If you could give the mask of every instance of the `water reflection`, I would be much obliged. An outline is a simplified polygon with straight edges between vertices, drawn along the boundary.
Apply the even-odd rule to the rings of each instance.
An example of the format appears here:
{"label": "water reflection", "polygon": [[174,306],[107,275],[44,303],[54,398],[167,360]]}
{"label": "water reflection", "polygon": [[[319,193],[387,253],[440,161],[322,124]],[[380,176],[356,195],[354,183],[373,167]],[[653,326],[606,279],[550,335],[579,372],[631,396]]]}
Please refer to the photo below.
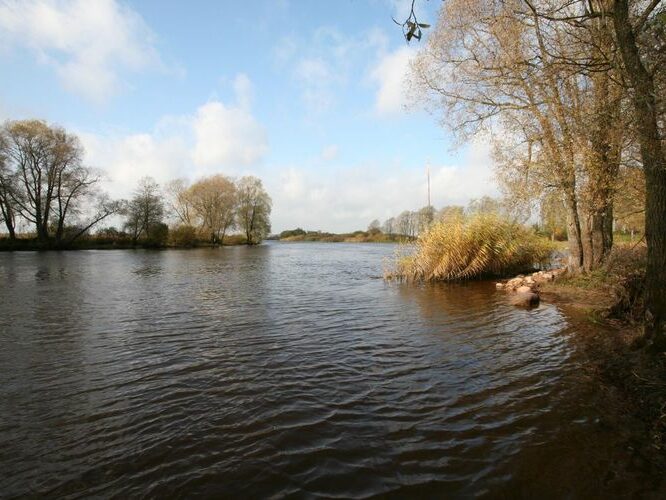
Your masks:
{"label": "water reflection", "polygon": [[[0,490],[6,496],[220,496],[362,496],[380,494],[464,496],[520,490],[528,480],[531,493],[549,492],[549,483],[534,474],[539,467],[554,466],[542,449],[571,464],[601,463],[581,450],[573,451],[584,434],[596,457],[607,456],[613,439],[594,432],[596,412],[579,380],[580,367],[563,331],[569,326],[556,308],[546,305],[527,312],[508,306],[490,284],[415,287],[385,283],[371,278],[381,273],[382,258],[394,252],[389,245],[271,244],[259,247],[167,251],[127,251],[0,254],[0,343]],[[568,491],[588,492],[581,474]]]}

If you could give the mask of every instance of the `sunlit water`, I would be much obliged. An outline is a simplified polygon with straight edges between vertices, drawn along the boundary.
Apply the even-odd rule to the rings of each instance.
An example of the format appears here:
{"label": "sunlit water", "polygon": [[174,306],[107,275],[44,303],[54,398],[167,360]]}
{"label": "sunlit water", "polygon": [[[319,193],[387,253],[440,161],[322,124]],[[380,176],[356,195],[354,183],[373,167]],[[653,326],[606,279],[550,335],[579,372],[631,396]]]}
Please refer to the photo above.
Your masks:
{"label": "sunlit water", "polygon": [[258,247],[168,251],[97,251],[0,254],[0,496],[117,497],[362,497],[381,494],[462,497],[473,495],[528,494],[595,496],[605,490],[634,493],[650,486],[637,481],[612,459],[622,447],[611,439],[617,433],[601,425],[592,388],[588,388],[568,332],[572,328],[554,305],[527,310],[512,308],[490,283],[423,287],[385,283],[381,278],[382,260],[395,250],[391,245],[273,243]]}

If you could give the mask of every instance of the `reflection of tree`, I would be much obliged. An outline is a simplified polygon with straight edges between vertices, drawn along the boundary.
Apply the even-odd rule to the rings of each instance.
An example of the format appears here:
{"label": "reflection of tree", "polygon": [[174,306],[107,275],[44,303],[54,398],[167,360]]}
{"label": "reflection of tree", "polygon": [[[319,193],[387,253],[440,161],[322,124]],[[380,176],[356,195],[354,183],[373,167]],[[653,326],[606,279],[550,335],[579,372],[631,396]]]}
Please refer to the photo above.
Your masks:
{"label": "reflection of tree", "polygon": [[[86,358],[94,318],[84,306],[87,298],[80,268],[85,266],[83,254],[70,254],[57,252],[15,256],[11,255],[3,256],[3,260],[12,271],[0,273],[3,283],[0,293],[0,367],[0,416],[11,415],[14,426],[11,431],[12,439],[3,449],[23,471],[33,469],[42,473],[44,446],[48,444],[48,450],[57,450],[66,445],[63,437],[72,419],[88,414],[89,378],[85,373],[94,362]],[[55,460],[51,462],[57,475],[59,463]],[[72,473],[62,465],[61,473]],[[6,470],[2,473],[11,474],[12,470]],[[11,446],[12,441],[20,446]]]}

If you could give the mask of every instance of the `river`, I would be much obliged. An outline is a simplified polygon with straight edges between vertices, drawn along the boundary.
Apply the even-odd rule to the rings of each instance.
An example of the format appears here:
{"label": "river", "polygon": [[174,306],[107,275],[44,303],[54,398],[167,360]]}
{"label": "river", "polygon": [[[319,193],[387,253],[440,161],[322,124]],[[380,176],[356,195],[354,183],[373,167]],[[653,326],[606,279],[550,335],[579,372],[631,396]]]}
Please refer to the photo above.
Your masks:
{"label": "river", "polygon": [[155,251],[13,252],[0,255],[0,497],[100,497],[364,497],[383,494],[406,497],[533,496],[584,498],[613,494],[639,494],[651,491],[622,435],[604,420],[602,400],[586,373],[572,334],[575,327],[555,305],[545,304],[531,310],[512,308],[490,282],[421,286],[387,283],[381,279],[383,260],[393,255],[392,244],[269,243],[256,247]]}

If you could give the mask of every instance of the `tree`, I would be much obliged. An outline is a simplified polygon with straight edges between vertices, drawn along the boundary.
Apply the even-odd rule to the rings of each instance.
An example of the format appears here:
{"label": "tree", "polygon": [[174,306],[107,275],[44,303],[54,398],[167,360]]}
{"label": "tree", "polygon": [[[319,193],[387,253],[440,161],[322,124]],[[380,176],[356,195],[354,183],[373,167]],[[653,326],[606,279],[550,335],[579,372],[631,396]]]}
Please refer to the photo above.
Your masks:
{"label": "tree", "polygon": [[642,169],[635,167],[625,167],[620,170],[618,188],[615,195],[615,220],[617,229],[624,232],[628,232],[633,236],[637,232],[643,233],[645,226],[645,177]]}
{"label": "tree", "polygon": [[187,226],[194,226],[194,215],[191,201],[189,197],[187,181],[184,179],[176,179],[169,182],[165,187],[165,194],[170,214],[174,217],[181,223]]}
{"label": "tree", "polygon": [[396,229],[397,233],[401,235],[406,237],[410,236],[411,228],[411,214],[409,211],[405,210],[398,215],[396,219]]}
{"label": "tree", "polygon": [[379,220],[375,219],[369,223],[367,232],[371,234],[377,234],[381,233],[381,224]]}
{"label": "tree", "polygon": [[[609,66],[610,55],[598,48],[588,31],[572,33],[566,27],[544,21],[527,1],[448,0],[443,6],[437,26],[413,65],[416,87],[426,101],[443,108],[447,123],[464,139],[481,131],[495,132],[496,157],[505,174],[499,177],[512,190],[538,198],[547,190],[559,190],[567,210],[571,269],[577,270],[598,265],[613,239],[609,235],[598,237],[594,231],[611,232],[612,197],[619,158],[616,146],[617,133],[622,127],[622,120],[612,120],[621,107],[614,101],[621,98],[610,78],[598,76],[592,69]],[[596,30],[608,35],[608,26],[600,25]],[[601,127],[589,127],[590,121],[604,123]]]}
{"label": "tree", "polygon": [[[450,22],[435,39],[456,50],[445,50],[439,68],[448,67],[454,81],[439,81],[426,71],[420,71],[423,85],[443,96],[444,102],[467,115],[460,123],[463,127],[484,123],[501,116],[514,134],[522,138],[523,152],[514,164],[537,167],[544,175],[545,186],[561,190],[567,210],[572,267],[590,268],[600,262],[612,243],[612,206],[625,130],[630,132],[638,145],[645,176],[645,232],[647,247],[645,334],[657,349],[666,351],[666,162],[664,140],[666,77],[666,8],[660,0],[630,2],[626,0],[571,0],[559,2],[533,0],[489,2],[448,0],[443,9],[445,19]],[[410,15],[403,25],[408,39],[421,33],[412,7]],[[633,111],[633,123],[627,123],[621,111],[628,97]],[[481,89],[475,94],[460,92],[470,88]],[[590,120],[582,119],[588,113]]]}
{"label": "tree", "polygon": [[[33,224],[39,241],[43,243],[53,237],[57,245],[64,241],[65,228],[71,220],[82,215],[83,210],[99,196],[96,188],[101,179],[101,175],[83,164],[83,149],[78,138],[60,127],[51,126],[40,120],[27,120],[5,122],[0,133],[1,161],[3,165],[0,172],[0,202],[5,223],[13,226],[15,217],[19,216]],[[81,227],[90,227],[90,222],[78,221]],[[103,218],[115,213],[104,211]],[[103,220],[93,217],[93,224]],[[11,236],[14,231],[7,226]],[[68,241],[78,237],[78,233]]]}
{"label": "tree", "polygon": [[566,210],[562,199],[556,192],[549,192],[544,195],[540,201],[539,210],[540,221],[542,230],[550,235],[551,240],[562,239],[566,234]]}
{"label": "tree", "polygon": [[439,210],[436,215],[437,220],[444,222],[450,222],[457,219],[461,219],[464,215],[464,207],[455,205],[449,205],[451,206],[446,206]]}
{"label": "tree", "polygon": [[3,127],[6,139],[7,149],[7,155],[15,166],[15,174],[18,181],[16,190],[11,191],[12,200],[21,216],[35,225],[37,237],[42,243],[48,239],[49,218],[52,208],[54,188],[54,183],[59,165],[55,165],[55,140],[51,129],[42,121],[32,120],[26,121],[9,122]]}
{"label": "tree", "polygon": [[223,243],[226,232],[235,224],[237,194],[234,182],[223,175],[219,174],[201,179],[188,188],[183,197],[187,199],[187,204],[183,203],[183,207],[189,205],[199,221],[203,231],[207,233],[211,243]]}
{"label": "tree", "polygon": [[389,236],[393,236],[394,232],[396,229],[396,222],[394,217],[387,218],[383,225],[383,232]]}
{"label": "tree", "polygon": [[11,240],[15,240],[16,215],[13,200],[13,194],[15,190],[15,179],[8,165],[7,149],[7,145],[4,134],[0,134],[0,212]]}
{"label": "tree", "polygon": [[[658,125],[665,117],[659,115],[655,80],[666,71],[663,67],[663,56],[658,57],[659,49],[663,55],[664,39],[663,29],[666,10],[663,5],[657,16],[650,17],[660,2],[654,1],[634,19],[630,19],[628,0],[614,0],[612,4],[612,17],[615,34],[622,58],[624,72],[632,90],[636,134],[639,145],[646,182],[645,233],[647,248],[645,333],[652,341],[655,348],[661,351],[666,350],[666,160],[663,131]],[[652,24],[661,26],[661,43],[641,46],[637,36]],[[654,63],[651,68],[647,61]]]}
{"label": "tree", "polygon": [[484,196],[478,199],[472,199],[469,203],[466,212],[471,215],[478,214],[501,214],[503,211],[503,207],[500,201],[489,196]]}
{"label": "tree", "polygon": [[164,205],[159,190],[159,186],[151,177],[144,177],[139,182],[139,184],[132,198],[124,209],[124,214],[126,218],[125,227],[129,234],[135,246],[141,237],[149,238],[152,230],[157,226],[162,224],[164,213]]}
{"label": "tree", "polygon": [[270,216],[272,205],[272,201],[270,197],[264,189],[261,180],[252,176],[245,176],[240,179],[237,184],[238,201],[237,212],[238,224],[245,234],[248,245],[260,243],[270,232]]}
{"label": "tree", "polygon": [[435,210],[433,206],[427,206],[420,209],[417,213],[417,228],[416,230],[419,235],[427,231],[434,221],[435,215]]}

